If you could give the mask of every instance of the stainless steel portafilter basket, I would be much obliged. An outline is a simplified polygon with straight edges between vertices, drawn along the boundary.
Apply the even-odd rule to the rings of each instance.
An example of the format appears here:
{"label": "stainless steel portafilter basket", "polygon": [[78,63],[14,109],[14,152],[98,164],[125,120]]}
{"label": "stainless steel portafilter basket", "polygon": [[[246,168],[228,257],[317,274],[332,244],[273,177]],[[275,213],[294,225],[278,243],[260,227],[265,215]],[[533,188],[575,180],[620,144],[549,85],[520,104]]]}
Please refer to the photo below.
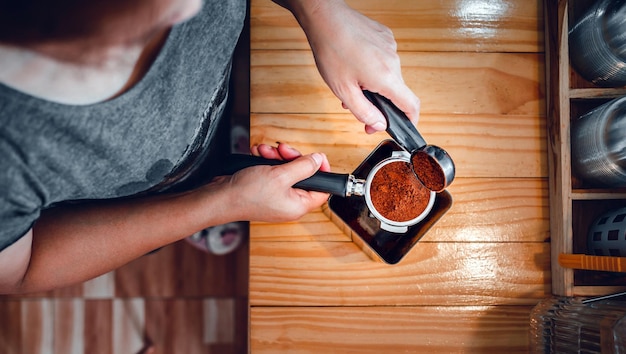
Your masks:
{"label": "stainless steel portafilter basket", "polygon": [[365,200],[371,214],[380,221],[380,228],[387,231],[397,233],[403,233],[407,232],[409,227],[418,223],[425,219],[432,210],[436,198],[435,191],[429,191],[428,203],[422,212],[411,219],[403,221],[391,220],[378,211],[372,199],[372,182],[378,171],[388,164],[400,162],[403,163],[410,164],[411,162],[409,153],[405,151],[394,151],[392,155],[376,164],[368,175],[365,185]]}
{"label": "stainless steel portafilter basket", "polygon": [[592,5],[585,15],[572,25],[569,34],[569,48],[571,64],[578,73],[588,81],[603,87],[620,87],[626,85],[626,0],[601,0]]}
{"label": "stainless steel portafilter basket", "polygon": [[610,187],[626,187],[626,96],[608,102],[583,115],[572,123],[571,145],[572,149],[572,166],[577,175],[581,177],[584,183]]}

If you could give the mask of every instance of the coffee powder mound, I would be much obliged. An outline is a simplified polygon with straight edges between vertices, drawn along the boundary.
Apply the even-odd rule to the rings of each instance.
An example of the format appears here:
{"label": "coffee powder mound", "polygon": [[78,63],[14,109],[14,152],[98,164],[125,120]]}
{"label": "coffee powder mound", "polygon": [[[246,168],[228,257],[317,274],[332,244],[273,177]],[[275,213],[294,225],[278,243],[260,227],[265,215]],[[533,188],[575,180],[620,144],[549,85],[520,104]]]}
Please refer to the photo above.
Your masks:
{"label": "coffee powder mound", "polygon": [[434,158],[424,152],[415,152],[411,158],[411,162],[416,175],[426,188],[433,191],[438,192],[445,188],[445,174],[438,162],[434,160]]}
{"label": "coffee powder mound", "polygon": [[375,209],[384,217],[390,220],[398,222],[405,222],[413,219],[419,216],[426,208],[428,204],[430,196],[430,192],[416,177],[411,168],[409,163],[401,161],[388,163],[380,168],[372,179],[370,189],[370,198]]}

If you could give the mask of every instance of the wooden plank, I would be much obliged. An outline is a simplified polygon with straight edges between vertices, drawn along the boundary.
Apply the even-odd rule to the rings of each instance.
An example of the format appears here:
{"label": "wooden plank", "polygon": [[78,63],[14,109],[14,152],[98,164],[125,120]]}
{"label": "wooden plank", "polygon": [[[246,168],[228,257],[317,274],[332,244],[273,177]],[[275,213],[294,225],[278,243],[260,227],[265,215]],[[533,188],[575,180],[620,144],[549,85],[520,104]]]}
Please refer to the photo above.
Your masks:
{"label": "wooden plank", "polygon": [[[422,115],[417,127],[428,143],[444,147],[456,162],[456,177],[544,177],[548,176],[545,125],[545,118],[537,116],[475,115],[451,115]],[[305,153],[319,151],[327,154],[333,171],[344,172],[352,172],[382,140],[391,138],[384,132],[368,135],[363,132],[363,125],[350,114],[251,114],[251,144],[263,143],[274,144],[278,141],[288,143]]]}
{"label": "wooden plank", "polygon": [[146,337],[150,339],[155,348],[158,352],[167,353],[181,352],[182,353],[194,353],[209,352],[203,342],[203,302],[195,300],[172,299],[163,301],[146,300]]}
{"label": "wooden plank", "polygon": [[[85,348],[85,322],[94,320],[85,316],[85,303],[84,299],[74,298],[72,299],[54,299],[54,311],[51,317],[54,319],[54,353],[82,353]],[[103,321],[104,319],[98,317],[98,321]],[[36,327],[34,326],[30,328],[31,332]]]}
{"label": "wooden plank", "polygon": [[[531,116],[544,116],[544,102],[543,77],[538,74],[543,72],[544,58],[542,54],[482,53],[423,53],[411,52],[400,54],[405,82],[421,98],[421,107],[424,114],[520,115]],[[251,56],[251,113],[341,113],[345,112],[340,103],[323,81],[317,71],[312,54],[306,51],[282,51],[252,51]]]}
{"label": "wooden plank", "polygon": [[236,295],[237,287],[232,275],[237,266],[237,252],[222,256],[211,255],[196,249],[182,241],[163,248],[154,253],[140,258],[116,270],[115,275],[115,297],[171,297],[232,296]]}
{"label": "wooden plank", "polygon": [[[447,0],[432,2],[405,1],[349,0],[350,4],[391,27],[397,37],[406,82],[422,100],[422,115],[418,127],[428,142],[445,147],[457,162],[457,179],[450,189],[454,199],[453,207],[397,266],[373,262],[317,210],[298,222],[278,224],[251,223],[251,349],[253,353],[280,352],[324,353],[449,352],[528,352],[528,316],[533,305],[550,294],[549,204],[545,108],[542,1],[506,0],[493,4]],[[381,140],[388,138],[385,132],[368,136],[320,78],[305,37],[290,14],[267,0],[252,0],[251,143],[287,142],[304,152],[325,151],[335,172],[351,172]],[[506,7],[496,28],[496,18],[479,17],[479,11]]]}
{"label": "wooden plank", "polygon": [[612,88],[574,88],[569,90],[569,95],[570,99],[612,99],[621,97],[626,95],[626,89]]}
{"label": "wooden plank", "polygon": [[[3,298],[0,301],[0,348],[7,354],[20,354],[25,352],[21,342],[21,338],[29,334],[27,328],[23,329],[27,332],[23,334],[22,325],[22,301]],[[36,330],[40,330],[38,326]]]}
{"label": "wooden plank", "polygon": [[[141,258],[107,275],[103,292],[99,284],[80,284],[70,287],[37,294],[0,296],[0,352],[9,354],[16,353],[102,353],[137,353],[141,347],[152,341],[157,342],[156,349],[158,353],[175,352],[188,348],[187,343],[193,343],[193,350],[186,353],[217,353],[244,352],[247,345],[248,248],[247,243],[235,252],[225,256],[210,255],[199,251],[182,241],[155,253]],[[204,331],[169,331],[165,336],[166,340],[147,338],[143,330],[146,317],[158,316],[162,308],[184,323],[190,317],[204,316]],[[185,344],[175,350],[166,350],[160,347],[164,343]],[[144,299],[149,299],[151,306],[143,307]],[[168,307],[170,300],[178,305]],[[211,304],[209,310],[202,307]]]}
{"label": "wooden plank", "polygon": [[573,286],[572,289],[574,296],[578,296],[591,297],[602,296],[619,293],[626,292],[626,287],[620,286],[596,285],[598,286]]}
{"label": "wooden plank", "polygon": [[30,353],[140,353],[152,345],[157,353],[243,353],[247,345],[245,341],[246,326],[241,317],[247,318],[248,311],[245,300],[229,298],[209,298],[145,299],[141,298],[121,299],[87,300],[74,298],[70,299],[54,299],[4,300],[0,302],[0,352],[9,354]]}
{"label": "wooden plank", "polygon": [[86,321],[84,321],[84,337],[83,341],[85,345],[85,353],[97,353],[101,352],[108,353],[112,353],[114,345],[112,316],[113,312],[112,300],[86,300],[84,304],[84,313]]}
{"label": "wooden plank", "polygon": [[419,242],[400,263],[394,266],[372,261],[354,243],[340,242],[253,242],[251,243],[250,300],[251,306],[402,306],[425,305],[527,305],[535,303],[549,294],[550,270],[550,252],[548,243],[441,243]]}
{"label": "wooden plank", "polygon": [[[458,51],[505,52],[538,52],[543,51],[542,0],[504,0],[496,2],[460,2],[456,0],[426,1],[386,1],[382,7],[380,0],[349,0],[348,4],[367,16],[387,26],[393,31],[400,51]],[[292,15],[269,0],[252,0],[251,5],[251,49],[284,49],[309,50],[308,42],[303,32]]]}
{"label": "wooden plank", "polygon": [[573,248],[572,233],[572,214],[570,148],[570,130],[569,73],[567,1],[563,0],[546,2],[546,41],[548,45],[546,56],[547,60],[547,97],[548,111],[547,115],[548,145],[548,162],[550,177],[550,204],[552,260],[552,270],[553,278],[552,289],[555,295],[568,296],[573,296],[573,271],[562,267],[558,265],[558,255],[562,253],[571,253]]}
{"label": "wooden plank", "polygon": [[[21,320],[22,330],[21,346],[24,353],[41,353],[46,351],[53,347],[54,341],[54,304],[52,299],[41,299],[43,300],[27,301],[21,302],[22,308],[22,316]],[[29,331],[30,328],[38,328],[38,331]]]}
{"label": "wooden plank", "polygon": [[[546,179],[511,179],[495,178],[493,179],[458,179],[449,189],[454,199],[454,205],[445,215],[424,237],[423,241],[452,242],[547,242],[550,236],[549,223],[549,202]],[[519,244],[512,244],[511,248],[515,248]]]}
{"label": "wooden plank", "polygon": [[254,222],[250,222],[250,233],[256,242],[261,241],[291,241],[295,242],[312,241],[341,242],[352,242],[350,238],[338,229],[319,208],[307,214],[297,221],[291,222],[276,223]]}
{"label": "wooden plank", "polygon": [[252,307],[251,312],[251,349],[254,354],[283,352],[318,353],[444,353],[501,353],[528,352],[530,306],[469,306],[463,307],[443,306],[431,307],[336,307],[330,308],[274,307],[266,308]]}
{"label": "wooden plank", "polygon": [[[455,181],[449,189],[454,199],[453,206],[445,215],[424,237],[422,241],[438,242],[546,242],[549,238],[549,219],[548,214],[549,204],[547,179],[468,178],[462,178]],[[349,238],[336,227],[320,210],[316,210],[297,222],[285,223],[265,223],[255,222],[251,223],[252,242],[283,241],[297,242],[318,241],[350,242]],[[515,243],[510,247],[518,247]]]}

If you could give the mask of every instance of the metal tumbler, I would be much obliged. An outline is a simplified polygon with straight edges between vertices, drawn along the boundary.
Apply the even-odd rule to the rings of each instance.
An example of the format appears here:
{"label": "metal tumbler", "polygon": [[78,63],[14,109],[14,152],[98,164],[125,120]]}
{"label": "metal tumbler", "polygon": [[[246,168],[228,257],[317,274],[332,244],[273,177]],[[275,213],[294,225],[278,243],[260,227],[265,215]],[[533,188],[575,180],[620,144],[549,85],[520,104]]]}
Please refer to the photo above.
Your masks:
{"label": "metal tumbler", "polygon": [[576,173],[586,184],[610,187],[626,187],[626,96],[608,102],[583,115],[573,122],[571,138],[572,154],[572,166]]}
{"label": "metal tumbler", "polygon": [[572,25],[569,34],[569,48],[571,64],[582,77],[598,86],[605,87],[620,87],[626,85],[626,0],[604,0],[597,2],[586,12],[584,16]]}

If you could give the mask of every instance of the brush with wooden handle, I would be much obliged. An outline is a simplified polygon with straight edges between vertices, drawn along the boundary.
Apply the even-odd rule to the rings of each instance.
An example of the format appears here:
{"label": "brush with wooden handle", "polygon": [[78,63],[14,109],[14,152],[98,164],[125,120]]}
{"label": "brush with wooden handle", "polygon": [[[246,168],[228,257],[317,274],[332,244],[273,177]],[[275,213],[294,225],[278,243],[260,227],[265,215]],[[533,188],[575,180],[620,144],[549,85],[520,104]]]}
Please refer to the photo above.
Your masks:
{"label": "brush with wooden handle", "polygon": [[580,254],[567,254],[561,253],[558,257],[558,262],[562,267],[567,268],[602,271],[619,272],[626,272],[626,257],[600,256],[596,256]]}

